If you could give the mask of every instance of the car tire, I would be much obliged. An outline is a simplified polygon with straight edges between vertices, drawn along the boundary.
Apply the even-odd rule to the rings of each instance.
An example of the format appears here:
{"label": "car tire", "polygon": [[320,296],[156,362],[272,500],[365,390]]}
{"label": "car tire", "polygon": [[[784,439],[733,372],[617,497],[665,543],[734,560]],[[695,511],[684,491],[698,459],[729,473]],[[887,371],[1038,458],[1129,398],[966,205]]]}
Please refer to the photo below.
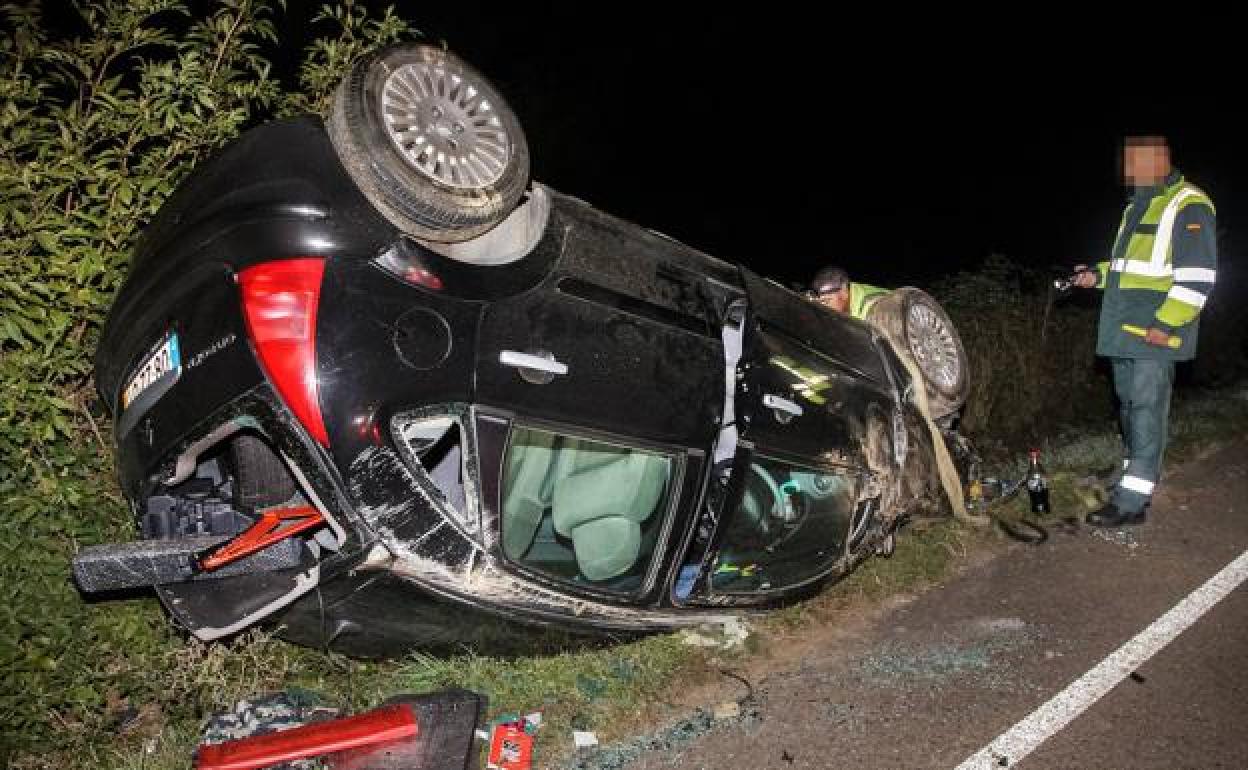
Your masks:
{"label": "car tire", "polygon": [[901,288],[880,298],[868,311],[867,320],[880,330],[893,346],[897,354],[913,362],[923,377],[932,419],[940,419],[956,412],[965,402],[969,392],[970,381],[968,360],[956,327],[938,303],[928,294],[916,288]]}
{"label": "car tire", "polygon": [[528,183],[529,155],[526,139],[514,112],[484,76],[454,54],[432,45],[412,44],[386,48],[358,61],[334,94],[327,126],[331,141],[348,173],[371,203],[398,228],[419,239],[446,243],[470,240],[496,226],[516,207]]}
{"label": "car tire", "polygon": [[234,438],[230,446],[230,453],[235,476],[235,502],[243,510],[261,509],[286,503],[294,497],[298,490],[295,482],[282,459],[258,437],[248,434],[241,434]]}

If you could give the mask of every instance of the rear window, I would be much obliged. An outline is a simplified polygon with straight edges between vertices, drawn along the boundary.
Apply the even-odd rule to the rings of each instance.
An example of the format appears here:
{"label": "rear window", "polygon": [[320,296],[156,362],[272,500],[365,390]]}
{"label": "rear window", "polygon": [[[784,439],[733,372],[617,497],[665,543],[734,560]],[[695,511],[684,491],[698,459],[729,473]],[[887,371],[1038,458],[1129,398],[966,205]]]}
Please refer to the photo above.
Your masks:
{"label": "rear window", "polygon": [[550,576],[602,590],[634,592],[640,589],[652,561],[672,491],[674,458],[665,454],[528,427],[515,427],[512,432],[505,457],[501,502],[501,538],[505,555],[513,561]]}

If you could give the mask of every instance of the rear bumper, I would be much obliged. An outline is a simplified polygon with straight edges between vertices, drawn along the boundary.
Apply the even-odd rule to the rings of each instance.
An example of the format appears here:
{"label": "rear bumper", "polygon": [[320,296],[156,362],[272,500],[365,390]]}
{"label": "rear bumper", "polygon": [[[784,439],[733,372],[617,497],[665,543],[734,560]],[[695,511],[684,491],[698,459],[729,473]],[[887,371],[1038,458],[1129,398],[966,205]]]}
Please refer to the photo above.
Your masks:
{"label": "rear bumper", "polygon": [[301,565],[302,542],[292,539],[284,540],[240,561],[213,571],[203,571],[196,566],[201,556],[227,541],[229,537],[212,535],[172,539],[153,539],[122,543],[89,546],[79,551],[73,559],[73,573],[79,588],[88,594],[196,580],[215,580],[241,575],[295,568]]}

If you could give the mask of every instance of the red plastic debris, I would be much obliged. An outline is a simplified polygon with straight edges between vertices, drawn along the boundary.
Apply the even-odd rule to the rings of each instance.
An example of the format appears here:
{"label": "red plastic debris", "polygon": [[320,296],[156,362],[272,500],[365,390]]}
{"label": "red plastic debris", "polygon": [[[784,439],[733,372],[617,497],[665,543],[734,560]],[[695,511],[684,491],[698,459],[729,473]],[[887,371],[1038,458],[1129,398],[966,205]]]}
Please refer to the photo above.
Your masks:
{"label": "red plastic debris", "polygon": [[414,710],[407,704],[395,704],[351,717],[305,725],[287,730],[216,744],[199,746],[195,768],[199,770],[255,770],[284,762],[401,740],[417,735],[419,730]]}
{"label": "red plastic debris", "polygon": [[487,767],[491,770],[530,770],[532,759],[532,747],[533,739],[519,723],[499,724],[494,729],[487,759]]}
{"label": "red plastic debris", "polygon": [[245,531],[199,560],[199,569],[206,571],[211,571],[258,552],[281,540],[323,525],[325,521],[321,513],[312,506],[300,506],[265,510],[258,521]]}

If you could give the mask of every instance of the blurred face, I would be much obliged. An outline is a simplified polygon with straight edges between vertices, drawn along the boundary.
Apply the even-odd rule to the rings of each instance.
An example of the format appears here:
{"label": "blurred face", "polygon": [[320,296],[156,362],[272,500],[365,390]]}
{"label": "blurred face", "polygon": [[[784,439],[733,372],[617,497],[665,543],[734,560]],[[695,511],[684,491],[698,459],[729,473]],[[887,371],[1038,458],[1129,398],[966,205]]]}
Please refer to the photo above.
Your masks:
{"label": "blurred face", "polygon": [[1145,145],[1128,145],[1124,147],[1123,164],[1124,184],[1135,187],[1143,187],[1155,185],[1164,180],[1171,170],[1169,152],[1165,146]]}
{"label": "blurred face", "polygon": [[849,288],[847,284],[837,291],[822,293],[817,296],[817,300],[821,305],[841,313],[847,312],[849,304]]}

